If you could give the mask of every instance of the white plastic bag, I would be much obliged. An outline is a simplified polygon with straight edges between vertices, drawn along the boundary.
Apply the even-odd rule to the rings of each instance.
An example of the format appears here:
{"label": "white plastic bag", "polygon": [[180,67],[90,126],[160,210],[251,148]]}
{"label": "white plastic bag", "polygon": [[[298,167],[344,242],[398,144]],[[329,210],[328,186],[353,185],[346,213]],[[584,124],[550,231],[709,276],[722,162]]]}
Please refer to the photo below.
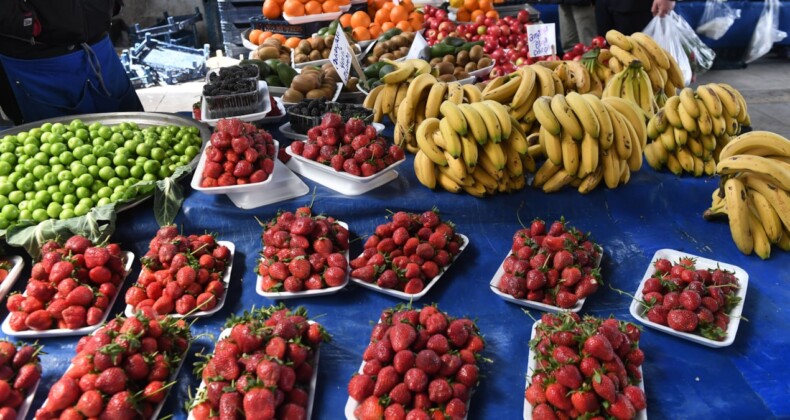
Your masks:
{"label": "white plastic bag", "polygon": [[673,11],[663,17],[654,16],[643,32],[654,38],[659,45],[673,56],[680,68],[686,85],[690,84],[696,76],[710,69],[715,58],[715,52],[703,43],[685,19]]}
{"label": "white plastic bag", "polygon": [[717,40],[724,36],[733,24],[736,19],[740,18],[741,9],[733,9],[727,4],[726,0],[707,0],[702,17],[696,29],[697,33],[705,36],[713,40]]}
{"label": "white plastic bag", "polygon": [[766,0],[763,10],[756,26],[755,31],[748,46],[744,58],[744,62],[749,63],[756,60],[769,52],[774,43],[782,41],[787,35],[787,33],[779,30],[779,22],[780,4],[779,0]]}

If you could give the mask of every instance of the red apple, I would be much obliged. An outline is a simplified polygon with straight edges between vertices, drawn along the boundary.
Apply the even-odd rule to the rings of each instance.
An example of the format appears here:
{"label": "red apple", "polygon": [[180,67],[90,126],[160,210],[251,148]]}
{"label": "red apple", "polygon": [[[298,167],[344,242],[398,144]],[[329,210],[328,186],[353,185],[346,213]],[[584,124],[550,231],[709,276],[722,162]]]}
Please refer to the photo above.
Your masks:
{"label": "red apple", "polygon": [[572,59],[575,57],[577,56],[572,52],[574,51],[569,51],[565,53],[564,52],[562,59],[566,61],[574,60]]}
{"label": "red apple", "polygon": [[520,10],[517,15],[517,20],[522,23],[528,23],[530,19],[529,14],[529,12],[525,10]]}
{"label": "red apple", "polygon": [[456,29],[456,27],[452,22],[448,21],[443,21],[438,27],[439,31],[444,31],[448,33],[448,34]]}
{"label": "red apple", "polygon": [[438,18],[444,20],[448,18],[448,15],[446,11],[441,9],[436,9],[433,15]]}

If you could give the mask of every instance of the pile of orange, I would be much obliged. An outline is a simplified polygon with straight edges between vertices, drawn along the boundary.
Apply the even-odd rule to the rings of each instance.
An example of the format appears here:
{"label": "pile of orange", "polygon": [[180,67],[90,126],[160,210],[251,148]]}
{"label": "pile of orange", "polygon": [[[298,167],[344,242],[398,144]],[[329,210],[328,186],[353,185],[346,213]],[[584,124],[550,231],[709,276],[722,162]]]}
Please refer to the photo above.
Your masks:
{"label": "pile of orange", "polygon": [[459,22],[469,22],[474,21],[478,16],[482,16],[494,18],[499,18],[498,12],[494,9],[492,0],[463,0],[463,5],[459,7],[456,13],[456,20]]}
{"label": "pile of orange", "polygon": [[280,19],[283,13],[293,17],[326,13],[339,12],[341,7],[349,5],[351,0],[265,0],[263,4],[262,11],[263,15],[268,19]]}
{"label": "pile of orange", "polygon": [[416,11],[412,0],[402,0],[397,6],[390,0],[368,0],[368,12],[358,11],[352,14],[345,14],[340,17],[340,23],[343,27],[352,29],[352,37],[358,42],[377,38],[382,33],[396,27],[405,32],[411,32],[421,30],[424,22],[423,14]]}
{"label": "pile of orange", "polygon": [[257,29],[253,29],[248,36],[249,41],[255,45],[259,45],[263,44],[266,39],[270,38],[274,38],[279,39],[280,43],[285,46],[291,48],[296,48],[301,40],[301,38],[297,37],[291,37],[287,38],[281,34],[275,34],[269,31],[264,31]]}

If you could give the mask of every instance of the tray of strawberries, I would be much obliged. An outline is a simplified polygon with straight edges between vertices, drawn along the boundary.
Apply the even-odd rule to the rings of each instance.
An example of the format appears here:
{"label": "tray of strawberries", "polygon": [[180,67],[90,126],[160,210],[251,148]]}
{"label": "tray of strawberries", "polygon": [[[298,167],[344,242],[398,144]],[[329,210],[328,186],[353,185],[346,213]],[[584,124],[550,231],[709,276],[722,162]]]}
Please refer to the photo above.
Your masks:
{"label": "tray of strawberries", "polygon": [[82,337],[76,345],[76,354],[63,376],[51,386],[46,400],[36,414],[36,418],[83,418],[126,419],[136,418],[153,419],[158,418],[170,388],[174,384],[192,341],[190,326],[185,321],[168,316],[158,317],[151,310],[129,318],[118,316],[88,336]]}
{"label": "tray of strawberries", "polygon": [[295,213],[283,212],[265,224],[262,238],[263,248],[257,269],[256,291],[260,295],[270,299],[284,299],[319,296],[336,293],[348,283],[349,235],[347,224],[325,215],[313,215],[310,207],[301,207]]}
{"label": "tray of strawberries", "polygon": [[438,210],[433,209],[419,214],[402,211],[393,214],[390,221],[376,227],[374,234],[367,239],[362,254],[351,261],[351,280],[363,287],[392,296],[407,300],[419,300],[435,285],[457,257],[469,245],[469,239],[464,235],[457,233],[453,224],[441,220]]}
{"label": "tray of strawberries", "polygon": [[288,167],[295,172],[331,189],[346,195],[358,195],[378,187],[398,177],[398,173],[394,169],[405,161],[405,152],[397,145],[389,145],[386,139],[378,134],[374,125],[366,125],[361,119],[351,118],[343,125],[340,114],[328,113],[323,116],[320,126],[311,128],[307,133],[308,137],[307,141],[294,141],[285,150],[293,159],[288,160]]}
{"label": "tray of strawberries", "polygon": [[472,394],[478,383],[480,354],[485,349],[485,343],[475,323],[467,318],[454,318],[434,306],[424,306],[420,311],[404,304],[383,311],[378,323],[373,329],[369,344],[362,356],[363,361],[358,372],[350,380],[347,387],[349,395],[345,408],[346,419],[393,418],[405,418],[406,411],[421,413],[423,418],[429,418],[427,413],[438,411],[446,418],[466,419]]}
{"label": "tray of strawberries", "polygon": [[217,241],[213,234],[193,235],[186,236],[179,234],[177,226],[171,225],[160,228],[149,244],[149,250],[142,259],[142,269],[136,283],[127,290],[125,297],[125,316],[132,317],[136,311],[150,306],[159,315],[171,314],[174,318],[187,317],[208,317],[220,310],[225,303],[231,275],[235,250],[234,243],[227,241]]}
{"label": "tray of strawberries", "polygon": [[95,246],[84,236],[74,235],[62,245],[54,241],[47,242],[41,249],[42,258],[31,268],[31,276],[23,294],[11,294],[5,303],[9,313],[2,324],[2,330],[6,335],[20,337],[56,337],[88,334],[96,329],[106,320],[119,292],[123,282],[130,271],[134,256],[131,252],[121,250],[118,244]]}
{"label": "tray of strawberries", "polygon": [[220,120],[206,147],[201,154],[198,164],[192,178],[191,185],[193,189],[208,194],[240,194],[260,191],[260,187],[270,182],[274,171],[274,161],[277,156],[279,145],[266,130],[256,128],[253,124],[245,123],[238,119],[232,118]]}
{"label": "tray of strawberries", "polygon": [[[320,348],[320,344],[331,339],[321,325],[308,319],[306,310],[301,308],[291,311],[281,304],[280,306],[257,309],[229,319],[217,342],[214,353],[198,366],[202,380],[195,396],[188,404],[189,420],[212,418],[212,413],[221,412],[220,407],[236,406],[244,418],[310,419],[316,388]],[[249,407],[261,407],[254,417],[248,411]],[[252,331],[267,331],[259,335]]]}
{"label": "tray of strawberries", "polygon": [[740,267],[670,249],[663,249],[656,252],[638,288],[630,307],[630,314],[647,326],[681,338],[711,347],[719,348],[731,345],[735,339],[740,321],[748,285],[748,274]]}
{"label": "tray of strawberries", "polygon": [[0,257],[0,300],[2,300],[11,289],[16,281],[21,271],[24,267],[24,260],[19,256],[7,256],[3,257]]}
{"label": "tray of strawberries", "polygon": [[555,312],[563,310],[580,311],[587,297],[596,292],[601,283],[599,268],[604,250],[588,236],[571,226],[563,219],[554,222],[547,227],[543,220],[535,219],[529,227],[522,228],[514,234],[511,250],[492,278],[490,285],[491,290],[503,299],[516,304],[540,310]]}
{"label": "tray of strawberries", "polygon": [[3,379],[0,379],[0,418],[24,420],[31,406],[42,376],[42,369],[40,357],[42,345],[21,343],[15,344],[5,340],[0,340],[0,369],[3,373]]}
{"label": "tray of strawberries", "polygon": [[647,420],[646,399],[642,370],[645,354],[639,347],[640,329],[633,324],[612,318],[604,320],[588,316],[581,318],[576,313],[564,312],[557,314],[543,314],[542,318],[534,323],[531,336],[523,416],[525,420],[552,418],[592,418],[596,416],[610,418]]}

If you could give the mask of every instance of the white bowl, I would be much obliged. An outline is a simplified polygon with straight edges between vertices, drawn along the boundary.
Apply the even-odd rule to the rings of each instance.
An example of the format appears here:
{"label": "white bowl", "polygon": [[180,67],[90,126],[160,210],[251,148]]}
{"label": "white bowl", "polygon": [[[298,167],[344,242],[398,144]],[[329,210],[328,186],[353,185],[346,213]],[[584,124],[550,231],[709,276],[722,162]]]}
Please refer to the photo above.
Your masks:
{"label": "white bowl", "polygon": [[661,249],[655,253],[634,296],[638,299],[642,299],[642,291],[646,280],[650,278],[655,271],[653,264],[658,259],[667,259],[674,264],[681,258],[688,257],[696,259],[695,265],[696,269],[713,269],[718,268],[733,272],[739,283],[740,287],[736,295],[740,298],[739,302],[728,315],[730,319],[726,332],[728,336],[722,341],[717,341],[706,338],[701,335],[677,331],[667,326],[650,321],[643,315],[646,308],[636,300],[632,300],[629,310],[632,316],[647,326],[680,338],[710,347],[719,348],[731,345],[735,340],[745,300],[748,284],[748,274],[740,267],[710,259],[670,249]]}

